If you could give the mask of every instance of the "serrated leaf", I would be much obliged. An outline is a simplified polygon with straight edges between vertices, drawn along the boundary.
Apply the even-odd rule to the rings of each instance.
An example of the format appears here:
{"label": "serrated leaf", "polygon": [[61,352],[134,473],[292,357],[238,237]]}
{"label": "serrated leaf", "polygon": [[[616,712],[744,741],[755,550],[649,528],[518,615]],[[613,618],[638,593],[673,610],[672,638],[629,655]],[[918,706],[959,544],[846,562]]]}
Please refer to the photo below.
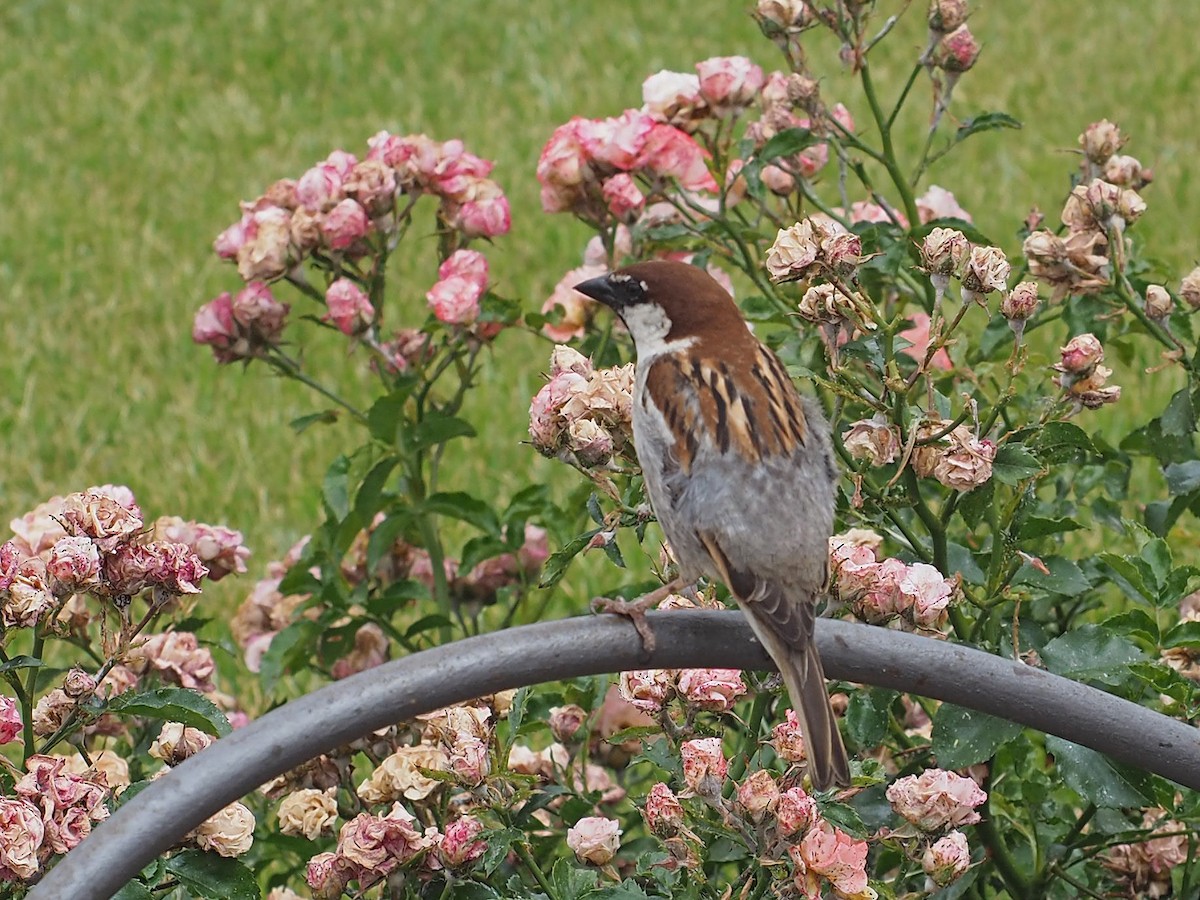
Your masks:
{"label": "serrated leaf", "polygon": [[211,701],[197,692],[179,687],[163,687],[153,691],[143,692],[125,692],[107,702],[106,711],[122,715],[130,715],[177,722],[202,730],[208,734],[220,737],[230,733],[231,727],[224,713]]}
{"label": "serrated leaf", "polygon": [[259,676],[264,692],[270,694],[283,674],[297,668],[307,657],[317,636],[323,631],[323,626],[306,618],[301,618],[288,625],[273,636],[267,649],[261,658]]}
{"label": "serrated leaf", "polygon": [[332,424],[338,422],[338,417],[336,411],[328,409],[320,412],[298,417],[289,421],[289,427],[297,434],[301,434],[311,426],[319,424]]}
{"label": "serrated leaf", "polygon": [[492,831],[485,831],[479,837],[486,845],[486,849],[480,858],[480,864],[485,874],[490,875],[507,857],[513,844],[523,841],[525,836],[522,831],[512,828],[505,828]]}
{"label": "serrated leaf", "polygon": [[671,751],[668,741],[664,740],[657,740],[643,743],[642,752],[632,760],[631,764],[636,764],[643,761],[649,762],[659,768],[678,777],[682,777],[682,765],[678,756]]}
{"label": "serrated leaf", "polygon": [[862,839],[868,837],[869,831],[859,814],[852,806],[835,802],[821,803],[820,809],[821,817],[839,829],[854,837]]}
{"label": "serrated leaf", "polygon": [[993,478],[1005,484],[1015,485],[1026,479],[1034,476],[1043,470],[1043,465],[1036,456],[1022,445],[1009,443],[1002,446],[997,450],[993,465]]}
{"label": "serrated leaf", "polygon": [[565,858],[561,858],[555,862],[551,873],[550,880],[555,889],[555,896],[561,900],[579,900],[595,888],[597,884],[599,873],[593,870],[587,870],[572,864]]}
{"label": "serrated leaf", "polygon": [[1123,612],[1108,618],[1101,623],[1102,627],[1119,634],[1135,636],[1146,639],[1151,644],[1158,645],[1160,638],[1159,629],[1154,619],[1143,608],[1132,608]]}
{"label": "serrated leaf", "polygon": [[599,529],[594,529],[579,536],[551,555],[543,566],[538,587],[547,588],[556,584],[563,576],[574,557],[584,550],[595,535],[599,533]]}
{"label": "serrated leaf", "polygon": [[617,745],[631,741],[662,734],[662,729],[657,726],[632,726],[613,733],[604,739],[606,743]]}
{"label": "serrated leaf", "polygon": [[1081,454],[1094,455],[1097,451],[1090,437],[1077,425],[1067,422],[1049,422],[1032,436],[1031,443],[1040,459],[1047,463],[1061,463],[1077,459]]}
{"label": "serrated leaf", "polygon": [[470,423],[460,418],[439,413],[429,413],[409,434],[409,445],[411,449],[422,449],[447,442],[457,437],[475,437],[476,431]]}
{"label": "serrated leaf", "polygon": [[1087,801],[1103,808],[1143,807],[1148,799],[1125,778],[1114,763],[1103,755],[1093,750],[1051,735],[1046,735],[1046,750],[1053,755],[1056,769],[1065,783]]}
{"label": "serrated leaf", "polygon": [[134,880],[129,882],[114,894],[112,896],[111,900],[153,900],[153,895],[150,890],[146,885],[139,881]]}
{"label": "serrated leaf", "polygon": [[1077,530],[1083,527],[1080,523],[1070,517],[1054,518],[1046,518],[1035,516],[1030,516],[1023,520],[1016,534],[1018,540],[1032,539]]}
{"label": "serrated leaf", "polygon": [[1157,586],[1150,565],[1140,557],[1124,556],[1113,553],[1100,553],[1097,559],[1111,570],[1118,584],[1128,593],[1136,599],[1140,599],[1153,604],[1157,596]]}
{"label": "serrated leaf", "polygon": [[515,694],[509,709],[508,718],[510,734],[514,739],[522,726],[530,692],[529,687],[521,687]]}
{"label": "serrated leaf", "polygon": [[1123,681],[1129,665],[1145,660],[1143,651],[1127,639],[1099,625],[1084,624],[1052,640],[1042,647],[1039,653],[1047,668],[1056,674],[1079,680],[1097,680],[1107,684],[1118,684]]}
{"label": "serrated leaf", "polygon": [[500,900],[501,895],[489,886],[473,881],[455,881],[450,885],[446,894],[447,900]]}
{"label": "serrated leaf", "polygon": [[432,495],[426,499],[422,505],[423,510],[462,520],[474,525],[486,533],[499,537],[500,533],[499,520],[494,510],[484,501],[464,492],[441,492]]}
{"label": "serrated leaf", "polygon": [[1169,629],[1162,637],[1161,647],[1165,649],[1169,648],[1182,647],[1189,649],[1200,649],[1200,621],[1193,620],[1180,622]]}
{"label": "serrated leaf", "polygon": [[1002,745],[1016,738],[1023,728],[1020,724],[944,702],[938,709],[934,717],[932,735],[932,748],[939,767],[947,769],[960,769],[990,759]]}
{"label": "serrated leaf", "polygon": [[403,379],[400,385],[388,394],[376,400],[367,414],[368,429],[372,437],[390,446],[398,446],[400,435],[405,425],[405,406],[416,380],[409,375]]}
{"label": "serrated leaf", "polygon": [[956,143],[965,140],[975,134],[998,129],[1019,129],[1023,127],[1021,122],[1011,115],[1001,112],[986,112],[970,118],[963,122],[956,131],[954,139]]}
{"label": "serrated leaf", "polygon": [[253,873],[238,860],[224,857],[214,853],[197,850],[184,850],[169,859],[165,868],[178,879],[193,895],[216,900],[261,900],[261,894]]}
{"label": "serrated leaf", "polygon": [[758,161],[764,163],[782,157],[794,156],[819,141],[809,128],[789,128],[779,132],[769,139],[755,156]]}
{"label": "serrated leaf", "polygon": [[859,689],[851,693],[845,717],[849,734],[859,746],[866,748],[874,747],[880,744],[887,735],[890,716],[890,707],[898,695],[895,691],[878,688]]}
{"label": "serrated leaf", "polygon": [[1028,564],[1023,565],[1014,578],[1014,583],[1028,585],[1049,592],[1073,597],[1091,588],[1091,582],[1077,564],[1071,560],[1058,556],[1041,557],[1043,563],[1049,571],[1048,575]]}
{"label": "serrated leaf", "polygon": [[1193,459],[1167,465],[1164,470],[1168,491],[1173,495],[1189,494],[1200,488],[1200,460]]}
{"label": "serrated leaf", "polygon": [[991,508],[995,492],[995,484],[990,478],[987,482],[960,496],[956,510],[968,527],[973,529],[979,526],[984,517]]}
{"label": "serrated leaf", "polygon": [[1174,436],[1187,436],[1196,430],[1196,418],[1192,395],[1189,388],[1184,388],[1174,394],[1161,415],[1161,427],[1163,435]]}
{"label": "serrated leaf", "polygon": [[322,495],[324,502],[332,517],[339,521],[345,519],[350,512],[349,487],[349,473],[351,462],[347,456],[339,455],[328,468],[323,482]]}
{"label": "serrated leaf", "polygon": [[968,584],[983,585],[986,581],[986,576],[983,570],[977,563],[971,550],[960,544],[950,542],[947,547],[947,554],[950,571],[959,573]]}

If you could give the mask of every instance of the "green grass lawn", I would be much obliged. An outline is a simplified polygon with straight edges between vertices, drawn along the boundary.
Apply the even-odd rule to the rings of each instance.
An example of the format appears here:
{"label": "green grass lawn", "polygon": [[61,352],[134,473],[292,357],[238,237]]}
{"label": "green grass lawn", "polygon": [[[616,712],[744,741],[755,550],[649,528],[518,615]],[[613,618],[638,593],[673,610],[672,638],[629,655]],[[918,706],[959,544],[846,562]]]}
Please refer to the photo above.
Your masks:
{"label": "green grass lawn", "polygon": [[[149,514],[173,513],[241,528],[255,552],[256,571],[314,524],[319,476],[350,435],[339,426],[292,436],[286,422],[320,406],[301,388],[252,369],[220,368],[189,340],[194,308],[238,281],[210,252],[211,238],[237,216],[237,200],[252,197],[277,177],[295,176],[336,146],[360,153],[378,129],[465,138],[471,150],[497,161],[495,175],[512,198],[514,231],[489,252],[498,289],[535,309],[565,269],[577,264],[584,233],[573,221],[540,213],[533,171],[539,149],[553,128],[573,114],[606,115],[640,103],[641,79],[662,67],[685,69],[709,55],[748,54],[767,66],[777,61],[741,3],[700,0],[653,3],[433,2],[382,0],[367,4],[214,2],[11,0],[0,11],[0,188],[4,209],[0,217],[0,434],[0,519],[17,515],[49,495],[108,481],[129,483]],[[1190,151],[1196,144],[1200,66],[1191,46],[1200,27],[1200,3],[1176,0],[1155,3],[1019,4],[992,0],[971,21],[985,48],[976,69],[961,80],[952,113],[1004,110],[1025,121],[1024,131],[984,134],[931,175],[972,211],[982,229],[1015,253],[1015,229],[1033,203],[1056,216],[1075,159],[1067,154],[1084,124],[1107,115],[1134,138],[1129,151],[1156,171],[1140,231],[1175,283],[1199,256],[1190,213],[1200,202]],[[529,398],[539,385],[549,345],[515,332],[503,336],[474,408],[491,413],[463,474],[479,491],[505,493],[528,480],[573,478],[520,445]],[[918,8],[873,63],[886,92],[897,90],[925,38]],[[420,321],[433,247],[419,240],[392,283]],[[340,341],[312,357],[352,394],[358,387]],[[837,50],[823,35],[812,42],[815,66],[829,73]],[[924,136],[917,103],[903,145],[912,156]],[[249,584],[214,587],[212,603],[236,603]],[[836,100],[846,88],[845,76],[832,76],[824,92]],[[857,94],[844,94],[860,122],[867,120]],[[1139,419],[1145,412],[1128,408],[1102,413]]]}

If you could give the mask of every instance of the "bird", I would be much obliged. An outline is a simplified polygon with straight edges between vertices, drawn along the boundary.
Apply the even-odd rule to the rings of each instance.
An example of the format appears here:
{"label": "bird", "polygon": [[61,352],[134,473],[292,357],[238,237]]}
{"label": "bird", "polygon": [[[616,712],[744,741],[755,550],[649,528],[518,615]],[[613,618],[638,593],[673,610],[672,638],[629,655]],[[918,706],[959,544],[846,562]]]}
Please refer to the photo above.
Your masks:
{"label": "bird", "polygon": [[577,284],[574,289],[612,309],[630,333],[637,353],[632,411],[633,442],[652,509],[678,563],[679,577],[635,601],[608,602],[602,609],[631,615],[649,650],[654,640],[645,623],[645,609],[703,577],[724,582],[782,675],[805,740],[810,781],[817,791],[850,784],[849,761],[826,690],[824,671],[813,638],[816,605],[826,590],[838,474],[828,423],[817,401],[800,395],[779,358],[754,335],[729,292],[701,268],[679,261],[650,259]]}

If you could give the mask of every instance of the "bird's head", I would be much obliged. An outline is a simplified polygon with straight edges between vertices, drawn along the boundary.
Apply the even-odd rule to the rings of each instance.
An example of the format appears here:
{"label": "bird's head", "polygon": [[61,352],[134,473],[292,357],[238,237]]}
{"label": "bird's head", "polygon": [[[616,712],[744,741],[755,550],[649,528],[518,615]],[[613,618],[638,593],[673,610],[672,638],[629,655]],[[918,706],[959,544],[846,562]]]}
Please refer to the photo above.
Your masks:
{"label": "bird's head", "polygon": [[575,285],[575,290],[610,307],[622,319],[634,340],[641,358],[679,342],[735,338],[750,333],[731,295],[703,269],[679,261],[656,260],[637,263],[608,274]]}

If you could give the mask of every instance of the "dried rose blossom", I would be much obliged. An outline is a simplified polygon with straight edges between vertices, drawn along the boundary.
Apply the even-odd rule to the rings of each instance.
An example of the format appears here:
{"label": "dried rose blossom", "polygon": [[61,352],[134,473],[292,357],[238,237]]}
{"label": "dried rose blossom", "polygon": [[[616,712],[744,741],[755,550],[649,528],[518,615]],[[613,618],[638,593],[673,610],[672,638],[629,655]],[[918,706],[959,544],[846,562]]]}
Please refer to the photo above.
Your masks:
{"label": "dried rose blossom", "polygon": [[647,825],[651,832],[661,837],[671,837],[678,833],[683,826],[685,813],[683,808],[676,796],[666,784],[660,782],[653,785],[648,795],[642,812]]}
{"label": "dried rose blossom", "polygon": [[618,820],[594,816],[579,819],[576,824],[568,829],[566,839],[567,846],[573,851],[580,862],[601,866],[610,863],[620,846],[620,836],[622,832]]}
{"label": "dried rose blossom", "polygon": [[651,713],[656,713],[661,710],[669,694],[673,692],[675,684],[674,674],[666,670],[641,670],[621,672],[618,682],[621,697],[639,709]]}
{"label": "dried rose blossom", "polygon": [[338,816],[337,803],[332,791],[323,791],[310,788],[291,792],[280,800],[278,811],[279,830],[283,835],[302,836],[311,841],[315,840],[323,834],[331,833]]}
{"label": "dried rose blossom", "polygon": [[575,739],[587,720],[588,712],[576,704],[569,704],[550,708],[548,723],[555,740],[565,744]]}
{"label": "dried rose blossom", "polygon": [[375,310],[366,294],[350,279],[340,278],[332,283],[326,291],[325,300],[328,312],[322,317],[322,321],[332,322],[346,336],[356,336],[366,331],[372,323],[375,315]]}
{"label": "dried rose blossom", "polygon": [[685,782],[692,793],[702,797],[717,797],[720,793],[722,783],[727,775],[728,763],[723,754],[719,737],[693,739],[685,742],[680,747]]}
{"label": "dried rose blossom", "polygon": [[687,702],[700,708],[720,712],[731,710],[737,699],[747,692],[739,669],[685,669],[678,672],[677,689],[679,693]]}
{"label": "dried rose blossom", "polygon": [[158,736],[151,745],[148,751],[149,755],[170,765],[176,765],[211,745],[214,739],[199,729],[176,722],[165,722]]}
{"label": "dried rose blossom", "polygon": [[1174,303],[1172,297],[1164,286],[1155,284],[1146,286],[1145,295],[1145,310],[1148,317],[1155,321],[1160,322],[1168,317],[1174,310]]}
{"label": "dried rose blossom", "polygon": [[760,821],[777,808],[781,795],[778,783],[768,770],[760,769],[747,776],[737,788],[735,794],[738,805],[755,821]]}
{"label": "dried rose blossom", "polygon": [[927,848],[922,858],[922,868],[937,886],[941,887],[949,884],[966,872],[970,865],[970,852],[966,836],[962,832],[955,830],[936,841]]}
{"label": "dried rose blossom", "polygon": [[879,466],[894,462],[901,447],[900,436],[898,427],[888,422],[879,414],[872,418],[853,422],[842,435],[842,440],[846,450],[854,460],[867,460],[871,466]]}
{"label": "dried rose blossom", "polygon": [[775,811],[777,825],[780,835],[786,837],[793,835],[809,827],[819,816],[816,801],[799,786],[795,786],[780,793]]}
{"label": "dried rose blossom", "polygon": [[868,896],[869,887],[865,868],[868,848],[867,841],[857,840],[823,820],[817,820],[807,831],[799,844],[792,845],[788,851],[795,867],[794,880],[798,889],[813,897],[820,897],[820,877],[827,879],[837,895],[843,897],[857,897]]}
{"label": "dried rose blossom", "polygon": [[448,868],[459,869],[466,867],[483,855],[487,848],[486,842],[478,839],[484,830],[484,825],[479,819],[469,815],[464,815],[447,824],[438,847],[438,856],[442,864]]}
{"label": "dried rose blossom", "polygon": [[985,801],[987,796],[973,780],[942,769],[932,768],[919,774],[898,779],[885,791],[888,801],[899,815],[923,831],[936,831],[946,827],[956,828],[978,822],[981,818],[975,809]]}
{"label": "dried rose blossom", "polygon": [[1098,166],[1103,166],[1120,148],[1126,142],[1118,127],[1107,119],[1103,119],[1089,125],[1079,137],[1078,142],[1088,160]]}

